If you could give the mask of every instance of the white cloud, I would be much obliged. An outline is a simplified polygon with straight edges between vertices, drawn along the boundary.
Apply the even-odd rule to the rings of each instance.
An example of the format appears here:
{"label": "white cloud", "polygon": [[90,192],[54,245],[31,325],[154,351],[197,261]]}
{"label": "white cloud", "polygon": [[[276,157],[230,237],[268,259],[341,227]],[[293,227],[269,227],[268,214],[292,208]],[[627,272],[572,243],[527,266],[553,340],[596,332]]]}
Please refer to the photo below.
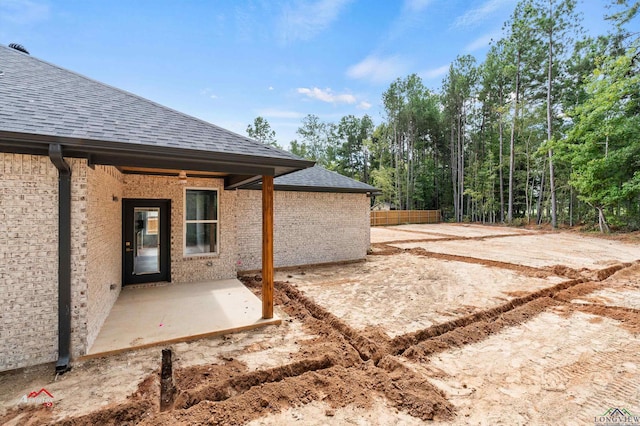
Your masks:
{"label": "white cloud", "polygon": [[218,97],[217,95],[213,94],[212,94],[208,96],[212,99],[217,99]]}
{"label": "white cloud", "polygon": [[280,32],[280,38],[285,44],[299,40],[309,40],[330,26],[331,23],[336,20],[342,10],[351,0],[318,0],[298,2],[293,6],[286,5],[279,22]]}
{"label": "white cloud", "polygon": [[356,98],[351,94],[334,94],[331,89],[328,88],[323,90],[316,87],[311,88],[297,88],[297,92],[301,94],[306,95],[307,97],[329,103],[341,103],[352,104],[356,103]]}
{"label": "white cloud", "polygon": [[360,62],[348,68],[347,72],[347,76],[356,79],[367,79],[374,83],[385,83],[393,80],[406,74],[407,68],[407,64],[397,56],[383,58],[379,58],[375,56],[369,56]]}
{"label": "white cloud", "polygon": [[268,89],[269,91],[273,91],[274,89],[274,87],[273,86],[269,86]]}
{"label": "white cloud", "polygon": [[18,24],[27,24],[42,21],[48,19],[50,14],[50,10],[48,5],[40,2],[29,0],[0,0],[0,21],[6,21]]}
{"label": "white cloud", "polygon": [[420,73],[420,76],[425,79],[432,79],[440,77],[444,75],[448,72],[450,66],[449,64],[436,68],[427,70]]}
{"label": "white cloud", "polygon": [[516,0],[487,0],[484,4],[477,8],[469,10],[464,14],[456,18],[452,26],[454,28],[462,28],[474,26],[481,22],[497,11],[506,7],[510,7]]}
{"label": "white cloud", "polygon": [[258,111],[258,115],[267,118],[277,118],[296,119],[304,117],[304,114],[296,111],[280,110],[278,109],[269,108],[263,109]]}
{"label": "white cloud", "polygon": [[368,102],[364,101],[361,101],[357,106],[358,109],[367,110],[371,108],[372,106],[372,104]]}
{"label": "white cloud", "polygon": [[464,49],[465,52],[470,53],[483,48],[488,47],[491,41],[499,38],[501,34],[500,30],[491,33],[483,35],[484,36],[479,37],[467,45]]}

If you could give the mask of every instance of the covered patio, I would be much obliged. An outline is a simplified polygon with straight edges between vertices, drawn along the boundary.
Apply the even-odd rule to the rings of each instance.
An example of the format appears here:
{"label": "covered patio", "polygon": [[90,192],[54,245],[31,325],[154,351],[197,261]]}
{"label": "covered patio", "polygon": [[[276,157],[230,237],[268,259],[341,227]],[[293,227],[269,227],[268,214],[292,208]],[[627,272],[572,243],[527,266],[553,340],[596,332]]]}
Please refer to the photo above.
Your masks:
{"label": "covered patio", "polygon": [[[262,143],[6,47],[0,46],[3,77],[2,96],[9,114],[0,127],[0,154],[16,156],[16,167],[6,169],[16,183],[14,193],[35,190],[32,204],[57,207],[46,213],[33,212],[31,217],[16,213],[11,226],[22,228],[25,222],[40,235],[51,236],[33,259],[40,269],[24,288],[38,288],[29,317],[45,313],[57,316],[57,329],[46,337],[46,344],[22,338],[4,350],[20,349],[11,366],[23,366],[57,357],[56,373],[69,371],[72,358],[240,329],[273,319],[273,276],[274,178],[314,166],[314,162]],[[196,292],[201,282],[235,277],[238,252],[234,207],[235,191],[259,182],[262,193],[260,214],[262,231],[251,238],[261,241],[262,302],[245,289],[248,306],[229,286],[242,290],[241,283],[233,280]],[[141,289],[127,287],[156,282],[194,283],[185,291],[187,284]],[[30,247],[29,237],[16,234],[17,243]],[[31,329],[19,325],[21,335],[28,336]],[[17,277],[28,275],[29,268],[15,272]],[[40,254],[44,252],[57,253],[56,260]],[[45,217],[52,220],[41,226]]]}
{"label": "covered patio", "polygon": [[155,286],[143,285],[123,288],[117,300],[93,344],[84,359],[162,344],[181,342],[246,330],[268,325],[278,324],[282,321],[276,317],[263,319],[262,301],[248,289],[237,279],[222,280],[183,284],[163,284]]}

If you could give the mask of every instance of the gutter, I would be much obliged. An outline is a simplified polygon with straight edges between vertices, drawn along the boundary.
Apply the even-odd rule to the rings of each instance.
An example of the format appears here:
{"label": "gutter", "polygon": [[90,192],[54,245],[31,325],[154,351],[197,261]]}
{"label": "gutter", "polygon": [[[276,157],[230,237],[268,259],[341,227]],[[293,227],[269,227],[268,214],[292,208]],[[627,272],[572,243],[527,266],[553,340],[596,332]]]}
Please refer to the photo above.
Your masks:
{"label": "gutter", "polygon": [[71,168],[62,156],[62,148],[60,144],[49,144],[49,158],[58,170],[59,185],[58,198],[58,223],[58,332],[58,359],[56,363],[56,373],[62,374],[70,370],[71,326]]}
{"label": "gutter", "polygon": [[0,146],[11,148],[22,153],[34,154],[51,144],[64,143],[66,155],[70,157],[86,158],[90,154],[100,157],[107,157],[111,156],[127,158],[134,156],[139,156],[143,158],[168,159],[172,161],[190,161],[204,163],[216,162],[229,164],[235,166],[253,166],[269,168],[278,167],[297,169],[303,169],[313,166],[315,162],[290,155],[292,157],[272,157],[247,153],[236,153],[190,149],[175,146],[155,145],[131,142],[121,142],[110,140],[87,139],[64,136],[33,134],[0,130]]}

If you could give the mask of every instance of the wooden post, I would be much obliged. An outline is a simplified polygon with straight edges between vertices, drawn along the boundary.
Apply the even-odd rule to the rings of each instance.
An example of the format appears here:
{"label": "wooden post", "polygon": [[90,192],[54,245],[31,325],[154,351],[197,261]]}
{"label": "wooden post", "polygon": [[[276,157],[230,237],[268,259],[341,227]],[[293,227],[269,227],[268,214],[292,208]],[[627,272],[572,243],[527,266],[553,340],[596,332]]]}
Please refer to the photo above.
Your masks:
{"label": "wooden post", "polygon": [[263,319],[269,319],[273,318],[273,302],[274,280],[273,251],[273,235],[274,213],[274,180],[273,176],[262,176],[262,213],[263,217],[262,222],[262,304],[263,302],[262,315]]}

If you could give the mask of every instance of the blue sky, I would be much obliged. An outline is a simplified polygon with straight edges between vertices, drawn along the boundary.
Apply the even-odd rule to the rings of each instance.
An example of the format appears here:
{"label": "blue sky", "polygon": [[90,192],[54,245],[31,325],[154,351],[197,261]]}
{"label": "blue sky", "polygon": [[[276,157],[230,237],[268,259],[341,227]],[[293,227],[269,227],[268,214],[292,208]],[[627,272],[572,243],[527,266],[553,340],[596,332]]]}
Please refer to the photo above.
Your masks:
{"label": "blue sky", "polygon": [[[190,1],[139,0],[131,1],[0,0],[0,44],[19,43],[28,49],[31,55],[242,134],[256,116],[263,116],[269,121],[281,145],[288,146],[305,115],[315,114],[325,121],[337,121],[346,114],[370,115],[377,124],[383,119],[381,95],[394,79],[413,73],[420,75],[427,87],[437,91],[451,62],[460,54],[472,54],[482,62],[491,38],[499,38],[503,24],[512,12],[517,0],[228,0]],[[608,27],[602,20],[608,0],[586,0],[579,5],[585,16],[585,26],[591,33],[604,33]]]}

